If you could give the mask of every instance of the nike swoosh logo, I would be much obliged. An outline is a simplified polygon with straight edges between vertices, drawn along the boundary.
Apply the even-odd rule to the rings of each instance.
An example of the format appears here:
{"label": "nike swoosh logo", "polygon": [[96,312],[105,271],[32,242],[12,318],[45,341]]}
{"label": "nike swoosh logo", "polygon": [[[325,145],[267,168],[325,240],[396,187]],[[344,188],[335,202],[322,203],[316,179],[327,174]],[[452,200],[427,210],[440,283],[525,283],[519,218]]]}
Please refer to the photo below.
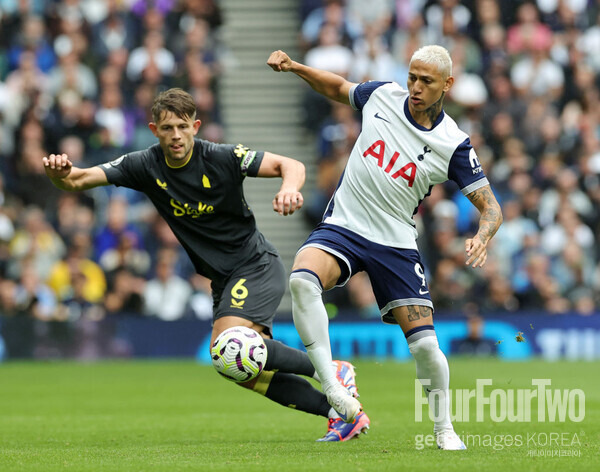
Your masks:
{"label": "nike swoosh logo", "polygon": [[423,295],[429,293],[429,291],[427,290],[420,289],[419,292],[420,295]]}
{"label": "nike swoosh logo", "polygon": [[379,115],[378,111],[374,116],[375,118],[380,119],[389,123],[390,123],[390,121],[383,117]]}

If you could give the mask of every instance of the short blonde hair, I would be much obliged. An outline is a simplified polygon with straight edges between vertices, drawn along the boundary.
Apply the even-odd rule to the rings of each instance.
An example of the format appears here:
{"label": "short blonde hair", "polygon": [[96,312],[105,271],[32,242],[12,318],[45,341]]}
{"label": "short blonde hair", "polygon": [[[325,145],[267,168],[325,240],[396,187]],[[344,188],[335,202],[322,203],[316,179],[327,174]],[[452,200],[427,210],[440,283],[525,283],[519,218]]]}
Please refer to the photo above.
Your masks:
{"label": "short blonde hair", "polygon": [[446,78],[452,75],[452,60],[449,53],[446,48],[438,45],[429,45],[419,48],[412,56],[409,65],[416,59],[425,63],[435,65],[444,78]]}

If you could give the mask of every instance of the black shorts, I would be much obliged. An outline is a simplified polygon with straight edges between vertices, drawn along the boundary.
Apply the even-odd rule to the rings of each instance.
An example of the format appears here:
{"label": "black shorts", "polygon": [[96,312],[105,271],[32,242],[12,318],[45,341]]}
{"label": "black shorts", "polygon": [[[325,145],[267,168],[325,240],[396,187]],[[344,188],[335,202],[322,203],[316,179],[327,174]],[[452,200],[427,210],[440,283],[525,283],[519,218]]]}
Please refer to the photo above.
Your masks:
{"label": "black shorts", "polygon": [[274,316],[284,294],[287,282],[286,272],[280,256],[267,252],[256,261],[246,264],[237,269],[224,283],[222,288],[213,283],[213,297],[214,301],[213,312],[213,320],[226,316],[235,316],[243,318],[268,328],[268,334],[272,333],[272,325]]}

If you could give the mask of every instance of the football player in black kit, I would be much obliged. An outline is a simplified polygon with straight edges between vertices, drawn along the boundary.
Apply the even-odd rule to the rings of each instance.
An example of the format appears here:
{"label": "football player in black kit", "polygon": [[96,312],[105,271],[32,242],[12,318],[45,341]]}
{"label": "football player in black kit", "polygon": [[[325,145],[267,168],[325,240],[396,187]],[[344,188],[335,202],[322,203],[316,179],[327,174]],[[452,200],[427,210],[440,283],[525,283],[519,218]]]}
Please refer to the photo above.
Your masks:
{"label": "football player in black kit", "polygon": [[[159,142],[145,150],[128,153],[110,162],[90,168],[74,167],[66,154],[43,156],[46,174],[60,190],[80,191],[110,184],[131,188],[146,194],[169,225],[192,261],[197,272],[211,279],[214,303],[214,317],[211,344],[222,331],[235,326],[244,326],[254,329],[264,337],[268,355],[263,372],[257,378],[240,385],[255,391],[280,404],[329,418],[328,433],[320,440],[341,441],[353,438],[369,427],[368,421],[344,423],[327,401],[326,396],[299,375],[316,378],[315,370],[305,352],[291,348],[272,339],[272,321],[284,292],[287,278],[284,267],[276,250],[257,229],[255,219],[244,197],[243,182],[245,177],[281,177],[282,184],[273,201],[273,210],[282,215],[290,215],[302,207],[303,199],[300,189],[304,183],[305,171],[302,163],[273,153],[251,150],[241,145],[218,144],[195,138],[201,123],[197,118],[194,99],[185,90],[174,88],[161,93],[154,99],[149,127]],[[350,363],[336,361],[339,381],[357,396],[353,367]]]}

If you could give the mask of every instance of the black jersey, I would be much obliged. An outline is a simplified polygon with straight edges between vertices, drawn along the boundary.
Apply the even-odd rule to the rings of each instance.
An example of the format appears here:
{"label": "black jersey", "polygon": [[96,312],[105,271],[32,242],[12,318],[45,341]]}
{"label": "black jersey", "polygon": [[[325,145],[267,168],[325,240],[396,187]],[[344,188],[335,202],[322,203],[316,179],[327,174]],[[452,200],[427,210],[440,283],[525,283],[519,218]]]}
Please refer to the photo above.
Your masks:
{"label": "black jersey", "polygon": [[264,153],[251,150],[241,145],[227,145],[196,139],[191,159],[181,168],[173,168],[168,165],[160,146],[156,144],[145,150],[130,153],[101,166],[111,184],[128,187],[143,192],[149,197],[160,214],[167,222],[191,259],[197,272],[215,281],[225,278],[244,263],[260,257],[266,252],[276,253],[275,249],[257,229],[255,218],[245,199],[242,184],[245,177],[257,175]]}

